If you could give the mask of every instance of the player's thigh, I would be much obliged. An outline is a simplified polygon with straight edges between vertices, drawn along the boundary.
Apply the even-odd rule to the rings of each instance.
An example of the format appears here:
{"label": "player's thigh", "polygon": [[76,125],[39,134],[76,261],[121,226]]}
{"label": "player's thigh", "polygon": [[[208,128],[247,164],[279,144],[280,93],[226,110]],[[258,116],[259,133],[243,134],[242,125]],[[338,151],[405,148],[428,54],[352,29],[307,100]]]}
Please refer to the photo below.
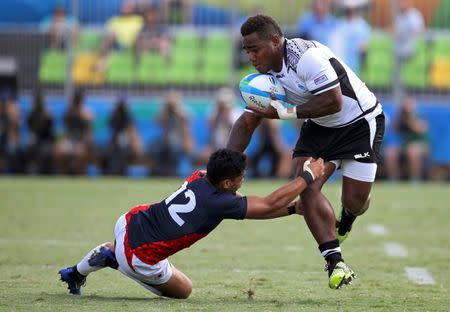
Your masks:
{"label": "player's thigh", "polygon": [[[182,278],[184,276],[179,276],[178,270],[175,271],[175,278],[174,276],[174,272],[168,259],[164,259],[152,265],[145,263],[137,257],[129,250],[127,252],[124,242],[127,229],[126,219],[126,215],[122,215],[117,221],[114,232],[115,234],[115,251],[116,259],[119,265],[118,269],[123,274],[137,282],[144,287],[158,295],[169,296],[172,294],[177,295],[176,298],[181,297],[186,294],[189,289],[190,281]],[[181,285],[171,291],[170,285],[166,293],[159,290],[159,286],[167,284],[171,285],[172,284],[171,280],[180,281]]]}
{"label": "player's thigh", "polygon": [[372,186],[375,179],[377,168],[377,163],[363,163],[352,160],[342,160],[342,166],[343,181],[342,190],[342,202],[345,207],[360,207],[366,204],[369,199]]}
{"label": "player's thigh", "polygon": [[183,299],[188,298],[192,291],[192,283],[190,279],[182,272],[175,267],[176,266],[171,265],[172,267],[172,275],[169,280],[165,283],[160,285],[153,285],[151,286],[158,290],[163,294],[161,295],[174,298]]}
{"label": "player's thigh", "polygon": [[[324,173],[322,176],[318,178],[311,184],[308,187],[305,191],[320,191],[323,185],[329,178],[334,172],[336,169],[336,164],[337,163],[325,161],[327,162],[324,162]],[[306,157],[300,156],[302,157],[297,157],[293,160],[296,164],[296,176],[300,176],[303,171],[303,168],[304,162],[310,158],[311,157]]]}

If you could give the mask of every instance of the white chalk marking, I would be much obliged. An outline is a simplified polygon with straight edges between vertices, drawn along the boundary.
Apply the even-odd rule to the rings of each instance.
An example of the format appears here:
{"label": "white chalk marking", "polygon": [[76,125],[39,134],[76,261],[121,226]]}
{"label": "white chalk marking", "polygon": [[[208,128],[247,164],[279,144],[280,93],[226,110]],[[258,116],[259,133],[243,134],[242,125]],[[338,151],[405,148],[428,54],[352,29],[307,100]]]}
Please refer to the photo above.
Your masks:
{"label": "white chalk marking", "polygon": [[409,280],[411,280],[414,284],[423,285],[433,285],[435,282],[431,275],[429,273],[425,268],[419,267],[405,267],[405,272]]}
{"label": "white chalk marking", "polygon": [[408,256],[408,252],[406,248],[402,245],[397,243],[385,243],[384,245],[384,249],[387,255],[391,257],[406,257]]}
{"label": "white chalk marking", "polygon": [[386,228],[383,225],[379,224],[369,224],[367,228],[368,232],[374,235],[381,236],[385,235],[387,232]]}

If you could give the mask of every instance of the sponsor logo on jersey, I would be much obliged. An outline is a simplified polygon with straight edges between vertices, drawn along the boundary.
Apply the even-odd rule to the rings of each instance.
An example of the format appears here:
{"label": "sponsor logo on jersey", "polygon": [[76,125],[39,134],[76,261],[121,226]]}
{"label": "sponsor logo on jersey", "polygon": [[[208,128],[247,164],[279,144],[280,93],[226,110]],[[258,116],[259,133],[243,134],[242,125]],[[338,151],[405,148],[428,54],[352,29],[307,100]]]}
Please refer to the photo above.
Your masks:
{"label": "sponsor logo on jersey", "polygon": [[354,157],[356,159],[368,158],[370,157],[370,153],[368,152],[363,153],[365,154],[355,154]]}
{"label": "sponsor logo on jersey", "polygon": [[307,90],[307,88],[301,84],[299,83],[298,82],[297,86],[302,92],[306,92]]}
{"label": "sponsor logo on jersey", "polygon": [[321,84],[329,79],[327,77],[325,74],[321,76],[315,79],[314,78],[314,83],[317,85]]}

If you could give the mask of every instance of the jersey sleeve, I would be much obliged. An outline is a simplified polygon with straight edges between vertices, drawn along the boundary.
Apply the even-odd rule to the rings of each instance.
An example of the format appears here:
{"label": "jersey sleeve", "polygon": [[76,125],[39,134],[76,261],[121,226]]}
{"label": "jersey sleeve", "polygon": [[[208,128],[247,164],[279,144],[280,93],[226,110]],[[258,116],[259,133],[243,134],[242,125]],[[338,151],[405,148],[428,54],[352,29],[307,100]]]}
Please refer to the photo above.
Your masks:
{"label": "jersey sleeve", "polygon": [[229,195],[222,197],[220,207],[217,213],[220,214],[221,219],[244,219],[246,215],[247,211],[247,198],[231,194],[227,194]]}
{"label": "jersey sleeve", "polygon": [[309,91],[314,95],[316,95],[337,87],[339,83],[338,77],[329,60],[323,52],[316,48],[312,48],[303,54],[298,63],[297,68],[297,73],[299,73],[300,78],[303,79]]}

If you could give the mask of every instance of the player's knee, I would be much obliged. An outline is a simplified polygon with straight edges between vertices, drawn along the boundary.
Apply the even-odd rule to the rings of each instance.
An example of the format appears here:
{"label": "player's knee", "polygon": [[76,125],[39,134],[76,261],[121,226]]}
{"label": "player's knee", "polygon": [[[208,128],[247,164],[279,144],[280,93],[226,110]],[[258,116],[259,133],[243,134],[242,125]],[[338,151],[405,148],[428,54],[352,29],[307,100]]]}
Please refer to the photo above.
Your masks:
{"label": "player's knee", "polygon": [[192,283],[189,281],[188,280],[177,292],[177,293],[172,296],[173,298],[178,299],[187,299],[190,295],[192,292]]}
{"label": "player's knee", "polygon": [[320,193],[320,188],[313,185],[309,185],[300,195],[300,199],[301,198],[303,203],[307,203],[313,201]]}
{"label": "player's knee", "polygon": [[192,292],[192,285],[190,285],[190,287],[185,288],[185,290],[183,292],[181,297],[179,298],[182,299],[187,299],[190,295]]}
{"label": "player's knee", "polygon": [[342,203],[344,207],[352,212],[355,216],[361,215],[369,208],[370,200],[370,194],[363,194],[353,193],[355,194],[348,195],[344,194],[342,198]]}

